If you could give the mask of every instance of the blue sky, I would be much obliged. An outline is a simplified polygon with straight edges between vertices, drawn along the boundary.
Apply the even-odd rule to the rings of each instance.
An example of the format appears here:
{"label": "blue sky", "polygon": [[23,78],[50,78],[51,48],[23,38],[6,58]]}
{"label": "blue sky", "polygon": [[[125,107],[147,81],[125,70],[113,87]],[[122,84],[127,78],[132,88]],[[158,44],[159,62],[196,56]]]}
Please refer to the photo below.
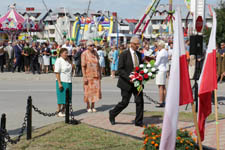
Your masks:
{"label": "blue sky", "polygon": [[[147,6],[150,4],[151,0],[92,0],[91,6],[90,9],[95,10],[104,10],[115,11],[119,14],[118,15],[124,18],[139,18],[144,12]],[[7,6],[10,4],[16,3],[17,4],[17,8],[19,9],[27,7],[36,7],[34,8],[45,10],[43,5],[42,0],[1,0],[0,10],[0,14],[2,15],[7,12]],[[89,0],[45,0],[46,3],[48,7],[53,9],[56,8],[63,7],[68,8],[87,9]],[[184,0],[174,0],[172,1],[176,4],[184,4]],[[207,3],[213,4],[218,3],[216,2],[220,0],[206,0]],[[161,0],[160,4],[161,3],[168,3],[169,0]]]}

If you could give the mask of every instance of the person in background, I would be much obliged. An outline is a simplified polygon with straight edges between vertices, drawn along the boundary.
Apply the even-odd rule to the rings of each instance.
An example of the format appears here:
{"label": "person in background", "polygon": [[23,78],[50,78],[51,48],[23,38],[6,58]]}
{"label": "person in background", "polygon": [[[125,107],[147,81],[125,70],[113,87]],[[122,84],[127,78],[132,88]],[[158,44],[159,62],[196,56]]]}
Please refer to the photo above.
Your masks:
{"label": "person in background", "polygon": [[116,46],[114,46],[112,47],[113,51],[112,59],[113,57],[111,65],[112,77],[114,80],[116,72],[118,70],[118,66],[119,54],[118,49],[117,51]]}
{"label": "person in background", "polygon": [[108,59],[109,51],[110,53],[111,49],[109,46],[109,43],[107,42],[104,43],[104,49],[103,47],[104,52],[105,56],[104,54],[105,60],[105,74],[108,76],[112,75],[111,74],[110,63]]}
{"label": "person in background", "polygon": [[37,42],[32,42],[31,48],[32,50],[32,54],[31,63],[32,73],[35,74],[35,69],[39,75],[40,73],[40,66],[38,62],[38,58],[40,51],[39,51],[37,46],[39,46],[35,43]]}
{"label": "person in background", "polygon": [[68,57],[72,63],[72,54],[73,46],[72,45],[73,41],[68,40],[67,39],[65,43],[62,47],[62,48],[66,48],[68,51]]}
{"label": "person in background", "polygon": [[81,77],[82,76],[81,61],[82,61],[81,58],[81,54],[83,53],[84,49],[84,45],[81,45],[81,46],[77,48],[77,51],[74,56],[75,66],[76,66],[75,69],[76,67],[75,73],[77,77]]}
{"label": "person in background", "polygon": [[66,90],[69,89],[69,98],[70,104],[72,101],[72,64],[71,64],[69,59],[68,58],[68,50],[65,48],[61,48],[59,54],[59,59],[58,57],[55,63],[55,69],[54,71],[56,75],[56,89],[57,97],[58,111],[63,110],[62,112],[59,112],[58,116],[63,117],[65,116],[64,111],[66,100]]}
{"label": "person in background", "polygon": [[158,53],[156,57],[156,60],[155,65],[158,69],[158,72],[156,76],[156,85],[158,85],[159,91],[160,101],[160,105],[157,107],[163,107],[165,106],[166,90],[166,86],[165,88],[166,82],[167,69],[168,57],[168,52],[165,48],[165,44],[164,41],[160,40],[159,39],[157,46],[158,44]]}
{"label": "person in background", "polygon": [[5,58],[4,53],[5,53],[3,43],[4,42],[0,41],[0,67],[2,74],[4,71],[4,58],[5,60],[4,56]]}
{"label": "person in background", "polygon": [[13,74],[18,66],[18,71],[19,73],[21,69],[22,57],[22,52],[23,48],[21,44],[20,45],[20,41],[18,41],[14,47],[13,46],[15,56],[14,61],[14,66],[12,72],[13,72]]}
{"label": "person in background", "polygon": [[143,60],[145,63],[149,63],[152,59],[154,59],[156,58],[152,56],[154,52],[151,48],[150,50],[149,42],[145,42],[145,45],[143,49],[143,56],[144,54]]}
{"label": "person in background", "polygon": [[169,43],[168,54],[168,61],[167,70],[168,68],[167,74],[168,79],[169,78],[171,66],[172,57],[173,47],[173,43],[171,42]]}
{"label": "person in background", "polygon": [[120,45],[119,48],[119,54],[121,54],[125,49],[124,50],[124,45]]}
{"label": "person in background", "polygon": [[112,67],[113,55],[115,49],[111,48],[110,52],[108,54],[108,60],[110,64],[110,71],[111,71],[110,75],[112,78],[113,75],[111,65]]}
{"label": "person in background", "polygon": [[54,64],[55,66],[55,62],[57,58],[57,48],[58,46],[56,42],[54,42],[54,43],[51,50],[51,61],[53,69],[53,72],[55,68]]}
{"label": "person in background", "polygon": [[[24,73],[25,71],[25,66],[24,59],[24,55],[22,54],[22,55],[21,59],[22,57],[21,62],[21,69]],[[26,42],[24,38],[23,40],[20,41],[20,46],[22,47],[22,51],[23,53],[24,47]]]}
{"label": "person in background", "polygon": [[99,58],[99,62],[101,70],[102,75],[105,76],[105,64],[104,53],[101,47],[102,46],[97,46],[97,51]]}
{"label": "person in background", "polygon": [[[84,101],[87,105],[87,112],[96,112],[95,105],[95,103],[101,99],[102,98],[101,87],[101,70],[100,68],[98,55],[96,51],[94,49],[95,46],[93,41],[91,40],[90,39],[87,43],[87,50],[82,53],[81,58],[81,63],[83,75],[84,96]],[[91,106],[90,104],[91,102]]]}
{"label": "person in background", "polygon": [[190,62],[190,41],[188,40],[187,39],[185,43],[186,55],[188,63]]}
{"label": "person in background", "polygon": [[223,41],[221,44],[221,49],[218,51],[222,58],[221,65],[221,73],[219,83],[222,83],[223,79],[225,75],[225,44]]}
{"label": "person in background", "polygon": [[152,45],[151,50],[153,50],[153,53],[156,57],[158,49],[157,47],[159,47],[157,45],[157,41],[154,41],[153,46]]}
{"label": "person in background", "polygon": [[7,60],[6,65],[8,71],[12,71],[13,65],[14,56],[14,52],[13,48],[12,43],[13,42],[9,41],[7,47],[6,45],[5,50],[8,56]]}
{"label": "person in background", "polygon": [[48,73],[50,64],[50,57],[51,53],[49,48],[48,47],[47,43],[43,43],[42,46],[43,46],[42,51],[43,59],[44,69],[44,73]]}
{"label": "person in background", "polygon": [[43,72],[44,67],[43,56],[42,50],[43,48],[41,44],[39,43],[38,42],[37,49],[39,51],[38,54],[38,62],[40,66],[40,72],[43,73],[44,71]]}
{"label": "person in background", "polygon": [[22,54],[24,58],[24,64],[25,72],[27,75],[30,71],[30,48],[28,43],[25,43],[24,50],[23,48]]}

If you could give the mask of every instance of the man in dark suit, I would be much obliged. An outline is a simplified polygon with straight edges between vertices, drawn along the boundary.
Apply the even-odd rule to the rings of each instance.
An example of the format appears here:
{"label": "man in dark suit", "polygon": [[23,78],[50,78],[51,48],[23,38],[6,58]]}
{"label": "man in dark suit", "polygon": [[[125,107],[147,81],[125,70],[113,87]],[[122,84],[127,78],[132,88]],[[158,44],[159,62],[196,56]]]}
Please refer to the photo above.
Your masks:
{"label": "man in dark suit", "polygon": [[18,66],[18,72],[20,72],[22,60],[22,52],[23,48],[21,44],[20,45],[21,42],[20,41],[12,48],[14,49],[15,57],[16,60],[14,61],[16,61],[12,71],[14,73],[15,70]]}
{"label": "man in dark suit", "polygon": [[118,67],[119,79],[117,85],[121,90],[122,101],[117,104],[113,109],[109,111],[109,119],[112,125],[116,124],[115,123],[115,117],[127,107],[131,98],[132,94],[134,95],[136,106],[136,112],[135,125],[138,126],[143,126],[143,112],[144,108],[143,101],[143,92],[138,93],[137,89],[135,88],[133,83],[131,82],[129,77],[130,73],[134,71],[135,67],[140,66],[138,65],[142,63],[141,54],[141,53],[137,51],[139,47],[139,38],[135,37],[132,37],[130,43],[130,47],[129,49],[124,51],[120,54]]}

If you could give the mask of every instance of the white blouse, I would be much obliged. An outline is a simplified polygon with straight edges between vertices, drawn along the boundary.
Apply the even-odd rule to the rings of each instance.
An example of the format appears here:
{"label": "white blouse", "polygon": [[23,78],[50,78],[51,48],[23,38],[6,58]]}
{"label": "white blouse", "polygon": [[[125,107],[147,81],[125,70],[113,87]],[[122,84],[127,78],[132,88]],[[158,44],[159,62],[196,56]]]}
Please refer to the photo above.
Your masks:
{"label": "white blouse", "polygon": [[162,50],[158,51],[156,58],[156,62],[155,65],[159,70],[160,71],[167,71],[168,56],[168,51],[164,49],[160,49]]}
{"label": "white blouse", "polygon": [[57,73],[61,74],[60,75],[60,78],[61,82],[70,83],[72,83],[72,65],[67,61],[60,57],[59,59],[58,57],[55,63],[55,68],[54,72]]}

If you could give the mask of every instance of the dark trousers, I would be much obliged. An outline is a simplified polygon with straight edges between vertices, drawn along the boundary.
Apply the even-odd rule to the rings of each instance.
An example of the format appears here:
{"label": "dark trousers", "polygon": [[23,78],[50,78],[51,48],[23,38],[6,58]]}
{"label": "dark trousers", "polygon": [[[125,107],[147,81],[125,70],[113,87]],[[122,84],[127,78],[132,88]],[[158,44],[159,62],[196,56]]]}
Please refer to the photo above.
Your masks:
{"label": "dark trousers", "polygon": [[16,62],[14,66],[12,71],[14,72],[18,66],[18,72],[20,72],[21,66],[22,56],[18,56],[20,57],[16,57]]}
{"label": "dark trousers", "polygon": [[38,57],[33,57],[31,61],[31,63],[32,73],[35,74],[35,69],[38,73],[39,75],[40,73],[40,66],[38,62]]}
{"label": "dark trousers", "polygon": [[9,59],[9,57],[6,62],[8,71],[12,71],[13,65],[14,65],[13,58]]}
{"label": "dark trousers", "polygon": [[0,67],[2,73],[4,70],[4,55],[1,55],[0,58]]}
{"label": "dark trousers", "polygon": [[81,65],[76,65],[76,69],[75,70],[76,76],[82,76],[82,72]]}
{"label": "dark trousers", "polygon": [[105,58],[105,72],[107,76],[110,76],[111,72],[110,66],[110,62],[106,56]]}
{"label": "dark trousers", "polygon": [[127,107],[130,101],[130,99],[133,93],[135,99],[136,107],[136,113],[135,124],[139,125],[143,123],[143,116],[144,106],[143,102],[144,104],[143,97],[143,92],[140,92],[138,96],[138,90],[137,92],[136,88],[132,88],[130,91],[122,90],[121,88],[121,91],[122,101],[117,104],[114,108],[115,109],[110,110],[110,115],[114,117],[115,117]]}

